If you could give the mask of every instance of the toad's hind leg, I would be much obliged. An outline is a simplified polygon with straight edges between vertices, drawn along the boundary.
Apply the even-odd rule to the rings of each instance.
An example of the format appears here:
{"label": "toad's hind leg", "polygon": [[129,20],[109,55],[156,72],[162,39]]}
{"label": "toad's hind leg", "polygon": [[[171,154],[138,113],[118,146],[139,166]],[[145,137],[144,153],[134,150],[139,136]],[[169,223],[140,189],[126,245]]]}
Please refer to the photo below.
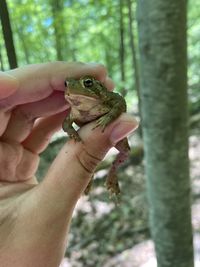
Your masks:
{"label": "toad's hind leg", "polygon": [[121,192],[120,191],[119,185],[116,173],[119,166],[125,162],[123,161],[126,161],[129,155],[130,149],[127,138],[124,138],[115,145],[117,146],[115,146],[119,152],[110,169],[106,180],[106,185],[107,189],[111,192],[109,193],[117,195]]}

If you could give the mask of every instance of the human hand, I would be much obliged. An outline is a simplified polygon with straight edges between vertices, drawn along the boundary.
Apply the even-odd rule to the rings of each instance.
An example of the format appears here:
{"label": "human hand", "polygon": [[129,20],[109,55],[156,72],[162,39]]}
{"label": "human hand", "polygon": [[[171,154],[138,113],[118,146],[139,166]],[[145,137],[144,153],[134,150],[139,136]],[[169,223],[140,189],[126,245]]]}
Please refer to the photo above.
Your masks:
{"label": "human hand", "polygon": [[85,75],[91,75],[104,82],[110,91],[113,87],[112,80],[107,77],[106,70],[102,65],[94,64],[70,63],[56,62],[51,63],[32,65],[7,72],[8,75],[0,73],[0,171],[0,259],[2,267],[13,266],[17,267],[32,266],[42,267],[46,266],[51,267],[59,266],[65,250],[68,229],[75,204],[86,187],[96,166],[103,158],[108,150],[121,139],[136,128],[137,122],[129,116],[124,114],[109,126],[103,134],[99,129],[92,130],[94,125],[90,123],[81,128],[79,133],[84,144],[80,142],[76,143],[72,140],[65,144],[49,169],[44,180],[38,186],[35,176],[39,161],[39,154],[46,148],[53,133],[60,129],[64,118],[68,112],[68,107],[64,99],[64,80],[68,77],[79,77]]}

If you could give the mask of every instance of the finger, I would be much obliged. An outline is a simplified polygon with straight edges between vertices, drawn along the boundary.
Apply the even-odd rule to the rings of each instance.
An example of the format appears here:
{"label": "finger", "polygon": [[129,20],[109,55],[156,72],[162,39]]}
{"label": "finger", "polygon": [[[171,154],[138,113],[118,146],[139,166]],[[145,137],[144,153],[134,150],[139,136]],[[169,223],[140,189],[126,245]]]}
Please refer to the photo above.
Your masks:
{"label": "finger", "polygon": [[33,152],[38,154],[42,152],[47,146],[48,145],[51,138],[54,133],[61,129],[62,123],[68,112],[64,111],[64,112],[48,117],[49,118],[40,119],[34,127],[31,133],[23,143],[23,147]]}
{"label": "finger", "polygon": [[58,90],[63,91],[65,90],[64,82],[66,78],[71,77],[77,78],[87,74],[87,75],[91,75],[102,81],[105,81],[107,73],[106,74],[106,69],[103,65],[99,64],[86,64],[77,62],[73,63],[59,62],[54,62],[50,63],[45,63],[41,64],[29,65],[25,67],[12,70],[8,72],[11,75],[16,78],[19,82],[20,86],[16,93],[15,93],[6,99],[0,102],[0,107],[7,109],[9,109],[14,106],[21,104],[39,101],[51,95],[54,90]]}
{"label": "finger", "polygon": [[67,105],[62,92],[54,92],[48,97],[47,98],[37,102],[21,105],[15,108],[12,113],[10,120],[6,129],[2,137],[5,139],[14,140],[18,142],[21,142],[27,138],[27,137],[30,133],[33,127],[35,120],[40,117],[45,117],[53,115],[61,112],[67,109]]}
{"label": "finger", "polygon": [[3,136],[1,135],[5,132],[5,128],[6,129],[11,116],[11,112],[7,111],[9,112],[1,112],[0,110],[0,123],[1,121],[0,126],[0,136]]}
{"label": "finger", "polygon": [[10,75],[5,73],[6,72],[0,72],[0,100],[5,98],[11,95],[18,89],[19,85],[18,80],[14,77]]}
{"label": "finger", "polygon": [[68,64],[68,71],[62,70],[58,73],[57,74],[56,76],[54,75],[51,81],[52,87],[56,90],[61,90],[61,91],[65,90],[64,83],[64,81],[68,78],[72,77],[77,79],[81,77],[86,75],[90,75],[93,76],[104,84],[109,90],[113,90],[114,86],[115,86],[114,83],[111,78],[107,76],[107,71],[104,65],[96,63],[87,63],[87,64],[79,62],[75,62],[69,63],[60,62],[57,64]]}
{"label": "finger", "polygon": [[[0,72],[0,103],[6,98],[15,93],[19,86],[19,84],[16,78],[9,75],[3,72]],[[0,109],[0,122],[1,120],[0,127],[0,136],[1,136],[7,126],[8,122],[10,118],[11,113],[9,111],[7,112],[3,112],[5,111]],[[1,103],[0,106],[1,108]]]}
{"label": "finger", "polygon": [[33,178],[38,168],[40,158],[39,158],[38,154],[34,153],[31,152],[31,151],[24,149],[23,152],[21,159],[19,163],[16,167],[16,169],[14,179],[17,181],[26,181],[26,183],[32,183],[36,180]]}
{"label": "finger", "polygon": [[104,82],[104,83],[106,87],[109,91],[113,91],[113,90],[115,86],[114,82],[113,81],[110,77],[106,77],[105,81]]}
{"label": "finger", "polygon": [[[98,129],[92,130],[94,126],[94,123],[88,124],[81,128],[80,133],[83,142],[77,142],[71,141],[66,144],[60,152],[54,161],[47,174],[45,179],[38,189],[38,199],[40,199],[40,203],[45,203],[45,210],[40,205],[40,211],[45,212],[46,216],[52,216],[72,211],[74,206],[90,180],[97,165],[103,158],[109,149],[114,145],[137,127],[137,123],[135,119],[127,115],[124,114],[110,125],[107,128],[104,133]],[[55,204],[59,202],[59,205]]]}
{"label": "finger", "polygon": [[0,166],[0,181],[9,182],[16,182],[29,181],[27,180],[33,181],[32,177],[33,177],[35,173],[39,163],[39,159],[38,155],[31,152],[27,150],[24,150],[22,146],[19,144],[15,142],[11,141],[7,142],[1,142],[0,145],[0,159],[1,157]]}

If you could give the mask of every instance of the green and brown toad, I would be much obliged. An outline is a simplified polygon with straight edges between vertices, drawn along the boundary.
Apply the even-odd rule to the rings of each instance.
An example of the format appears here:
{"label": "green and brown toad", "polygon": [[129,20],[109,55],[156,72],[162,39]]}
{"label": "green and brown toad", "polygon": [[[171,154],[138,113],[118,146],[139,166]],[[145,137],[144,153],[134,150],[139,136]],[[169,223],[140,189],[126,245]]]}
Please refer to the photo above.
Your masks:
{"label": "green and brown toad", "polygon": [[[107,126],[124,112],[126,112],[126,103],[123,97],[117,93],[108,91],[107,89],[101,82],[90,76],[85,76],[79,79],[70,78],[66,80],[65,84],[66,86],[65,97],[67,101],[70,105],[71,109],[70,113],[63,123],[63,130],[68,133],[69,137],[77,141],[81,141],[80,137],[77,132],[72,125],[74,121],[78,126],[81,126],[96,119],[96,126],[93,128],[100,127],[104,131]],[[109,191],[113,194],[118,195],[120,192],[120,190],[116,173],[118,166],[120,165],[128,158],[130,149],[127,138],[124,138],[116,144],[116,148],[119,152],[110,169],[106,181],[106,186]]]}

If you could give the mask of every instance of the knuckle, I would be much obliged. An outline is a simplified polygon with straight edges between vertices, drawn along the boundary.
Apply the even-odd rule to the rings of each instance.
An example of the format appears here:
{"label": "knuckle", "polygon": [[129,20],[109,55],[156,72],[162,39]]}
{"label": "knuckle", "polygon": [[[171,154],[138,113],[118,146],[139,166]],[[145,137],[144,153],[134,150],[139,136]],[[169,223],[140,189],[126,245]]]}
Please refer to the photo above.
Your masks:
{"label": "knuckle", "polygon": [[84,148],[81,152],[76,154],[77,159],[80,164],[85,171],[90,174],[93,173],[98,164],[101,160],[101,159],[97,157],[92,154],[91,154]]}
{"label": "knuckle", "polygon": [[17,108],[13,111],[13,115],[11,115],[15,118],[13,119],[17,119],[24,122],[24,121],[27,122],[32,122],[34,118],[32,112],[31,112],[27,109],[26,111],[26,108],[22,106],[23,107],[19,107]]}
{"label": "knuckle", "polygon": [[[22,157],[20,162],[16,168],[16,176],[18,181],[23,180],[23,181],[28,179],[32,176],[33,176],[37,169],[39,164],[39,157],[38,155],[31,152],[32,151],[25,150]],[[28,165],[28,169],[27,167]]]}

